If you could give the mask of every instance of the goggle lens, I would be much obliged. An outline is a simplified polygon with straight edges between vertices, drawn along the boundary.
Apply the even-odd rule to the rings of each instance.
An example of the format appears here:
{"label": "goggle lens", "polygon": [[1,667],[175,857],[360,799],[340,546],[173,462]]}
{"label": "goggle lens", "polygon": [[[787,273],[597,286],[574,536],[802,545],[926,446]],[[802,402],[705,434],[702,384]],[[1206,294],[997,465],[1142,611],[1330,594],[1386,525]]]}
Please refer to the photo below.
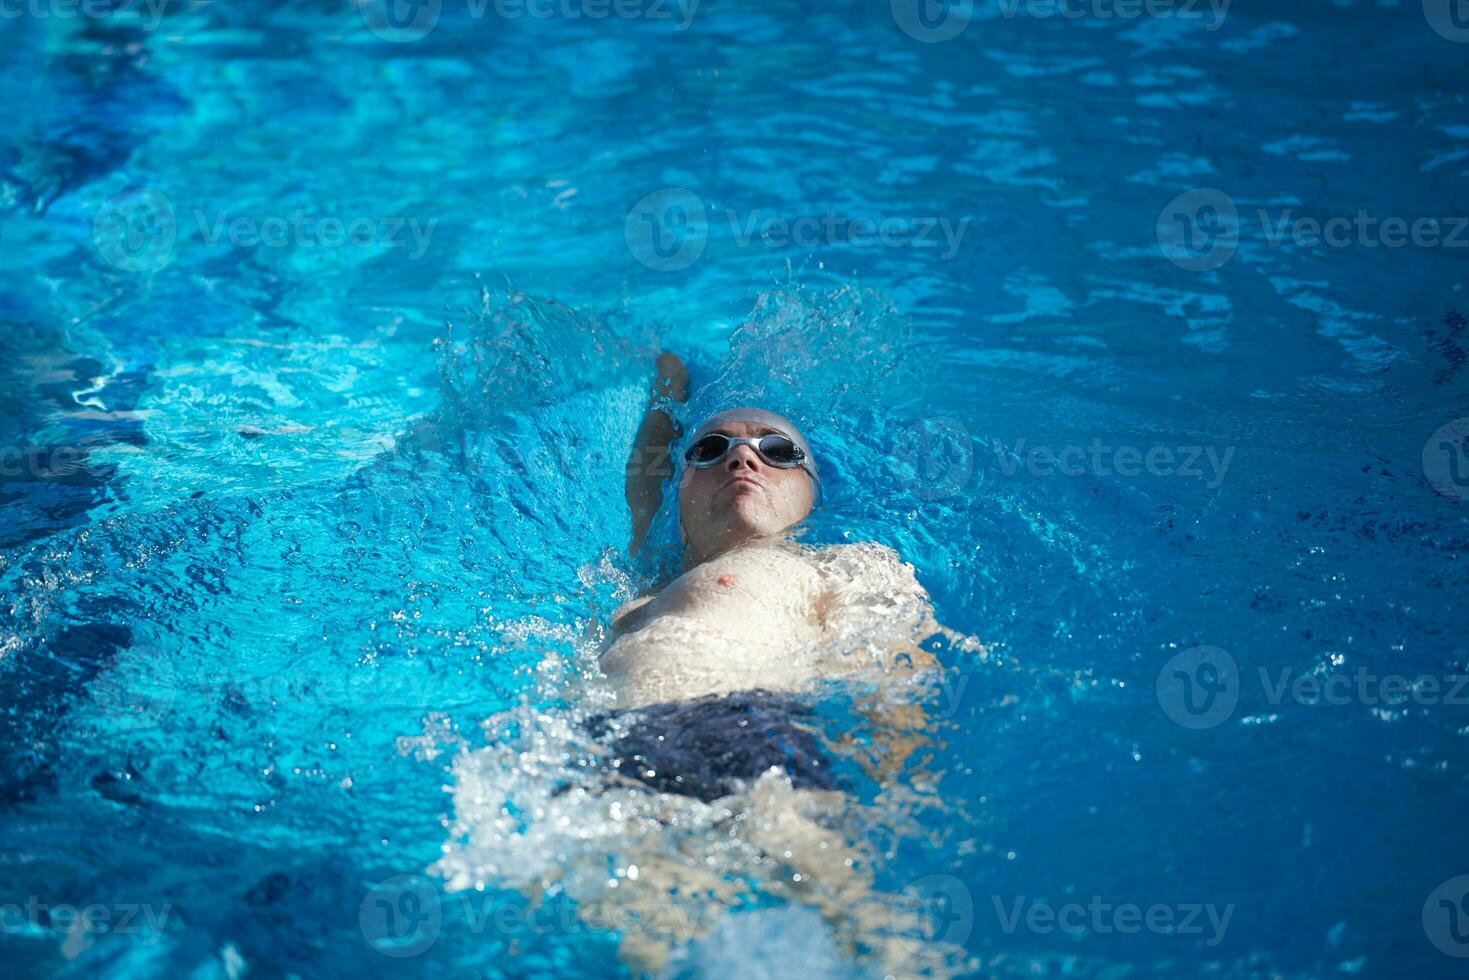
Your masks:
{"label": "goggle lens", "polygon": [[689,461],[699,463],[713,463],[722,457],[729,449],[730,440],[724,435],[714,434],[705,437],[690,447],[687,456]]}
{"label": "goggle lens", "polygon": [[[792,440],[785,436],[773,433],[761,437],[756,444],[757,453],[770,464],[782,468],[795,468],[804,461],[805,455]],[[735,441],[721,433],[714,433],[704,437],[690,447],[686,454],[687,461],[699,466],[710,466],[720,461],[730,450]]]}
{"label": "goggle lens", "polygon": [[801,462],[803,455],[793,441],[784,436],[772,434],[762,438],[758,445],[758,452],[770,462],[778,466],[793,467]]}

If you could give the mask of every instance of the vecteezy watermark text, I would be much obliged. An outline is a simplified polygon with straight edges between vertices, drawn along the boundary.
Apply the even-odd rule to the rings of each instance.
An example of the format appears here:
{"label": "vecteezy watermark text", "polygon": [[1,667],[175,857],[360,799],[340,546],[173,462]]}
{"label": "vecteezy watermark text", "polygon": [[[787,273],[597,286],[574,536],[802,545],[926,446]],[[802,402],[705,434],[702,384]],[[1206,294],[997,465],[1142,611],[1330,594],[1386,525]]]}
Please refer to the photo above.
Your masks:
{"label": "vecteezy watermark text", "polygon": [[[453,913],[457,928],[476,936],[488,934],[511,938],[539,935],[568,935],[580,933],[644,932],[686,943],[698,933],[689,905],[672,902],[652,902],[633,905],[616,903],[584,903],[576,908],[564,902],[530,902],[517,896],[462,892],[446,896],[438,883],[422,874],[395,875],[372,886],[359,904],[359,926],[370,947],[391,959],[418,956],[436,944],[446,913]],[[614,879],[620,883],[635,882],[641,872],[631,863],[614,871]]]}
{"label": "vecteezy watermark text", "polygon": [[1255,680],[1265,703],[1275,708],[1288,701],[1304,706],[1329,705],[1399,708],[1411,703],[1423,707],[1442,705],[1460,707],[1469,705],[1469,674],[1416,674],[1379,673],[1364,666],[1344,672],[1339,657],[1325,670],[1300,673],[1292,667],[1257,667],[1253,675],[1241,672],[1235,659],[1227,650],[1212,646],[1197,646],[1182,651],[1166,661],[1156,680],[1156,696],[1165,714],[1175,722],[1190,729],[1209,729],[1224,723],[1235,713],[1246,681]]}
{"label": "vecteezy watermark text", "polygon": [[1210,903],[1151,904],[1144,906],[1126,902],[1115,904],[1104,901],[1101,896],[1093,896],[1086,903],[1072,902],[1055,905],[1043,900],[1018,896],[1011,901],[999,896],[992,896],[992,902],[1002,931],[1010,935],[1022,929],[1033,934],[1046,935],[1059,931],[1073,936],[1148,933],[1160,935],[1201,936],[1207,934],[1205,946],[1216,947],[1223,939],[1235,909],[1233,903],[1220,908]]}
{"label": "vecteezy watermark text", "polygon": [[1011,477],[1023,466],[1028,473],[1036,477],[1094,475],[1131,477],[1143,475],[1205,480],[1208,489],[1215,489],[1222,484],[1235,451],[1235,447],[1153,445],[1148,447],[1109,445],[1094,437],[1087,446],[1071,445],[1056,447],[1042,445],[1028,446],[1026,439],[1020,438],[1010,447],[995,439],[992,444],[1002,473]]}
{"label": "vecteezy watermark text", "polygon": [[[1088,444],[1032,445],[1024,436],[1008,444],[996,438],[990,441],[1001,475],[1011,477],[1023,469],[1029,475],[1042,478],[1055,476],[1136,477],[1141,475],[1202,480],[1208,489],[1217,489],[1224,480],[1236,450],[1233,446],[1112,445],[1095,436]],[[928,502],[959,495],[976,477],[975,442],[964,423],[950,418],[925,418],[897,431],[890,451],[905,490]]]}
{"label": "vecteezy watermark text", "polygon": [[14,479],[26,477],[37,480],[64,481],[75,478],[93,477],[110,472],[109,465],[92,463],[89,454],[91,446],[85,444],[75,445],[50,445],[0,446],[0,479]]}
{"label": "vecteezy watermark text", "polygon": [[[365,216],[311,215],[301,208],[286,214],[264,215],[234,213],[225,208],[210,212],[198,207],[191,212],[201,242],[211,249],[223,243],[236,248],[343,248],[350,247],[407,249],[407,259],[416,260],[424,256],[439,222],[436,217],[424,221],[412,216]],[[170,197],[155,188],[140,187],[127,189],[107,200],[93,218],[92,239],[99,256],[112,267],[131,272],[157,272],[173,260],[181,230],[179,213]]]}
{"label": "vecteezy watermark text", "polygon": [[772,209],[712,211],[698,195],[686,188],[673,187],[657,190],[638,201],[629,212],[624,227],[628,250],[638,262],[655,271],[680,271],[693,265],[702,256],[713,228],[723,221],[736,245],[742,248],[756,244],[775,249],[790,247],[805,249],[845,246],[859,249],[879,247],[936,250],[939,261],[948,261],[956,255],[972,220],[967,217],[956,219],[946,216],[865,216],[844,214],[829,208],[820,215],[785,216]]}
{"label": "vecteezy watermark text", "polygon": [[938,257],[944,262],[954,257],[971,220],[966,217],[955,222],[947,217],[888,217],[879,219],[846,216],[829,209],[820,216],[806,216],[790,220],[768,212],[752,211],[743,214],[727,209],[723,214],[740,246],[745,247],[757,238],[774,249],[790,245],[808,249],[823,245],[849,245],[859,248],[879,246],[890,248],[944,248]]}
{"label": "vecteezy watermark text", "polygon": [[[472,21],[491,17],[501,20],[603,20],[676,21],[675,30],[686,31],[695,17],[700,0],[463,0],[463,7]],[[394,43],[405,43],[420,40],[435,30],[446,8],[459,0],[353,0],[366,26],[381,39]]]}
{"label": "vecteezy watermark text", "polygon": [[311,217],[300,209],[288,215],[270,216],[259,220],[249,215],[233,215],[223,210],[208,214],[197,208],[193,213],[203,242],[213,248],[223,239],[236,248],[263,248],[310,247],[338,248],[344,246],[410,248],[407,257],[415,261],[424,255],[438,222],[437,217],[422,225],[415,217],[394,216],[381,218],[359,217],[348,220],[333,216]]}
{"label": "vecteezy watermark text", "polygon": [[172,910],[171,904],[165,903],[157,906],[147,903],[93,903],[81,906],[67,903],[48,903],[33,895],[27,897],[24,903],[0,903],[0,934],[31,933],[47,930],[62,934],[84,933],[95,934],[141,935],[140,942],[146,946],[158,942]]}
{"label": "vecteezy watermark text", "polygon": [[[1206,29],[1212,33],[1222,27],[1233,0],[998,0],[998,15],[1005,20],[1024,18],[1038,20],[1061,19],[1065,20],[1132,21],[1143,19],[1170,19],[1184,21],[1208,21]],[[975,16],[977,0],[890,0],[891,16],[905,34],[923,43],[939,43],[955,39],[964,33]]]}
{"label": "vecteezy watermark text", "polygon": [[1097,20],[1101,21],[1116,20],[1126,21],[1146,19],[1209,20],[1206,30],[1213,32],[1222,27],[1233,0],[997,0],[1002,18],[1011,19],[1023,16],[1034,19]]}
{"label": "vecteezy watermark text", "polygon": [[[1469,248],[1469,216],[1382,216],[1360,207],[1354,214],[1319,217],[1299,215],[1292,206],[1274,209],[1258,208],[1253,213],[1260,230],[1259,237],[1267,247],[1396,249],[1405,247],[1458,249]],[[1163,255],[1185,271],[1209,271],[1225,265],[1237,251],[1247,225],[1232,196],[1216,188],[1199,188],[1173,198],[1160,213],[1154,232]]]}
{"label": "vecteezy watermark text", "polygon": [[170,2],[178,3],[182,0],[0,0],[0,21],[28,18],[35,19],[71,20],[82,18],[93,20],[113,19],[122,20],[145,31],[155,30],[162,20],[165,9]]}

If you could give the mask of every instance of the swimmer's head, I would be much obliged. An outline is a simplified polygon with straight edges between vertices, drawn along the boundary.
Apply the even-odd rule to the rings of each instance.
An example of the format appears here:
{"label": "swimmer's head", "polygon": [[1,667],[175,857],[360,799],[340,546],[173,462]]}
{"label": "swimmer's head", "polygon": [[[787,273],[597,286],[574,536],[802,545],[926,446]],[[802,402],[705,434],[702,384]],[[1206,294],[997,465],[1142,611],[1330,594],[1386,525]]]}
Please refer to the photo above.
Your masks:
{"label": "swimmer's head", "polygon": [[[795,426],[781,415],[754,408],[736,408],[713,415],[695,430],[685,445],[685,462],[679,486],[679,525],[691,558],[699,562],[752,538],[777,535],[801,522],[810,513],[819,494],[819,477],[809,445]],[[761,442],[767,436],[778,437]]]}

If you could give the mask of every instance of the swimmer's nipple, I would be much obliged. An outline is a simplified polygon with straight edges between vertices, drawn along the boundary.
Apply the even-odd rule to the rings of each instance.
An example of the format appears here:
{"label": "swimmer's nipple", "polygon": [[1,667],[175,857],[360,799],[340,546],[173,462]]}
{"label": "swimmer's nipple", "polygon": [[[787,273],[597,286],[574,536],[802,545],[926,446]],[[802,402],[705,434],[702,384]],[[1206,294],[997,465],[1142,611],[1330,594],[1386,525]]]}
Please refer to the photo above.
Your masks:
{"label": "swimmer's nipple", "polygon": [[718,576],[717,584],[724,587],[733,587],[736,583],[735,577],[728,574]]}

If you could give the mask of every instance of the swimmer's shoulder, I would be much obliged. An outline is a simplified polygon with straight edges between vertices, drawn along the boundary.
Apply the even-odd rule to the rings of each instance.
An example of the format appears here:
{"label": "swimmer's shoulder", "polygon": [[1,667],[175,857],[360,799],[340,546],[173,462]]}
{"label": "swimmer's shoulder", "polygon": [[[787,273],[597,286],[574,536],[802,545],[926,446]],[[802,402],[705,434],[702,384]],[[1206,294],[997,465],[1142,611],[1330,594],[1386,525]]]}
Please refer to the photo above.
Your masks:
{"label": "swimmer's shoulder", "polygon": [[809,557],[816,569],[836,587],[849,587],[861,585],[876,589],[923,593],[912,565],[904,561],[895,549],[877,542],[859,542],[847,544],[837,544],[812,548]]}

